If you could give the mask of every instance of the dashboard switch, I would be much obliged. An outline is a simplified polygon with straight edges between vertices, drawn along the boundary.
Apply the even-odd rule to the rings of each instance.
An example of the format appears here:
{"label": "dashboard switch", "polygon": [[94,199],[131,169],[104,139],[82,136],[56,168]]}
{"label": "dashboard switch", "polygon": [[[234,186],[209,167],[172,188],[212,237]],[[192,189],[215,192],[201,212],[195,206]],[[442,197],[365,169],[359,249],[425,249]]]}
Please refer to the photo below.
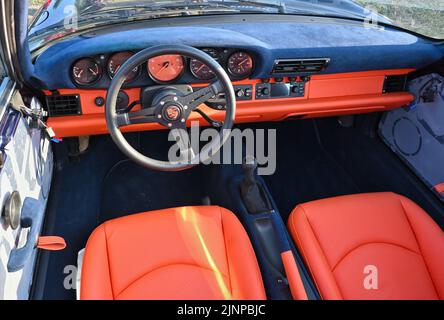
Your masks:
{"label": "dashboard switch", "polygon": [[290,95],[293,97],[304,97],[305,95],[305,87],[306,83],[304,82],[294,82],[291,87],[291,91]]}
{"label": "dashboard switch", "polygon": [[120,91],[117,98],[116,105],[116,110],[118,111],[122,111],[126,109],[129,104],[129,97],[124,91]]}
{"label": "dashboard switch", "polygon": [[245,93],[243,89],[238,89],[236,92],[236,96],[239,98],[241,98],[245,96]]}
{"label": "dashboard switch", "polygon": [[256,85],[256,98],[259,99],[266,99],[270,97],[270,90],[271,84],[269,83],[262,83]]}
{"label": "dashboard switch", "polygon": [[247,100],[251,100],[252,98],[252,85],[236,85],[235,84],[234,89],[236,96],[236,100],[241,101]]}
{"label": "dashboard switch", "polygon": [[99,96],[100,97],[96,97],[94,101],[95,105],[98,107],[103,107],[105,104],[105,100],[104,98]]}
{"label": "dashboard switch", "polygon": [[286,82],[262,83],[256,84],[256,99],[275,99],[290,98],[301,97],[299,98],[305,97],[305,92],[306,82],[300,81],[290,83]]}

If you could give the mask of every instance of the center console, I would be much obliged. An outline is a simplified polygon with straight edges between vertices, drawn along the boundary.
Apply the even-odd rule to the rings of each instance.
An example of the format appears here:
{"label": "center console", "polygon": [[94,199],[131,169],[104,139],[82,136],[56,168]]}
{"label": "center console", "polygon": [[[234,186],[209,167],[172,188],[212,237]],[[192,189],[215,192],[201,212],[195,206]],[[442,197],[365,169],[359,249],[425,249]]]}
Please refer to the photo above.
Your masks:
{"label": "center console", "polygon": [[[303,263],[302,259],[290,238],[284,222],[263,179],[256,172],[256,164],[254,158],[246,157],[242,169],[243,173],[232,178],[229,189],[233,210],[246,228],[257,256],[268,298],[280,300],[291,299],[318,299],[319,296],[311,278]],[[296,273],[298,281],[294,281]]]}

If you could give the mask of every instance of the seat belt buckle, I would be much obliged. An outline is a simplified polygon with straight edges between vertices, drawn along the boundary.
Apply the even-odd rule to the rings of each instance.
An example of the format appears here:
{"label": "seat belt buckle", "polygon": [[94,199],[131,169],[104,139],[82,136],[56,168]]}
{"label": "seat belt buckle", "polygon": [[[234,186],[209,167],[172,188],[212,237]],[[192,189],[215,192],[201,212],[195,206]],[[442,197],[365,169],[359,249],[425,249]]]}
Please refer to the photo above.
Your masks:
{"label": "seat belt buckle", "polygon": [[50,251],[58,251],[62,250],[66,248],[66,244],[65,240],[61,237],[55,236],[42,236],[38,238],[37,244],[37,248]]}

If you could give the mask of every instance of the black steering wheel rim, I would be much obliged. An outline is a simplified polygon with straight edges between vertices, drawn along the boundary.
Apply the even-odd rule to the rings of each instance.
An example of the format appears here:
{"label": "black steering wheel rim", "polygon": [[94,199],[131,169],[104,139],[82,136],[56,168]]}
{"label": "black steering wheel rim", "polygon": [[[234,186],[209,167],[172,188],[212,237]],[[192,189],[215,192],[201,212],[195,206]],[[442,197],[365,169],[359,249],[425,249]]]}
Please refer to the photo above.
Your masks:
{"label": "black steering wheel rim", "polygon": [[[105,111],[106,122],[110,134],[113,140],[121,151],[129,158],[141,165],[150,169],[164,171],[178,171],[188,169],[200,163],[208,160],[217,153],[230,136],[230,130],[234,124],[236,109],[236,100],[234,90],[229,77],[220,64],[203,51],[184,45],[159,45],[142,50],[135,54],[124,63],[112,80],[107,93]],[[136,67],[154,57],[169,54],[179,54],[183,56],[200,60],[210,68],[215,74],[215,78],[221,84],[223,92],[225,92],[226,105],[225,118],[219,132],[219,139],[214,139],[208,143],[195,155],[188,161],[163,161],[151,158],[142,154],[130,145],[120,130],[117,119],[118,115],[116,108],[118,95],[125,80],[127,74]]]}

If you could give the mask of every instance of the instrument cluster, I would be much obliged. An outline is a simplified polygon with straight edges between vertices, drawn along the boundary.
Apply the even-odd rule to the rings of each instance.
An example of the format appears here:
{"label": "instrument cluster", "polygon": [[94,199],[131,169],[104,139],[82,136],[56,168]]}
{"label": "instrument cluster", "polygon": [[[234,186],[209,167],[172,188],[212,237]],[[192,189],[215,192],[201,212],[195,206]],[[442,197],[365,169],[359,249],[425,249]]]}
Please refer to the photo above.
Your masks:
{"label": "instrument cluster", "polygon": [[[179,55],[163,55],[152,58],[147,62],[133,69],[126,79],[124,86],[141,86],[153,84],[188,83],[210,82],[215,76],[211,69],[199,60],[193,59]],[[127,51],[114,53],[108,55],[104,54],[92,57],[87,57],[77,60],[73,65],[71,69],[71,77],[74,83],[80,87],[106,87],[121,67],[136,52]],[[236,49],[200,48],[218,62],[225,69],[232,80],[240,80],[248,78],[254,72],[254,59],[252,53],[245,50]]]}

